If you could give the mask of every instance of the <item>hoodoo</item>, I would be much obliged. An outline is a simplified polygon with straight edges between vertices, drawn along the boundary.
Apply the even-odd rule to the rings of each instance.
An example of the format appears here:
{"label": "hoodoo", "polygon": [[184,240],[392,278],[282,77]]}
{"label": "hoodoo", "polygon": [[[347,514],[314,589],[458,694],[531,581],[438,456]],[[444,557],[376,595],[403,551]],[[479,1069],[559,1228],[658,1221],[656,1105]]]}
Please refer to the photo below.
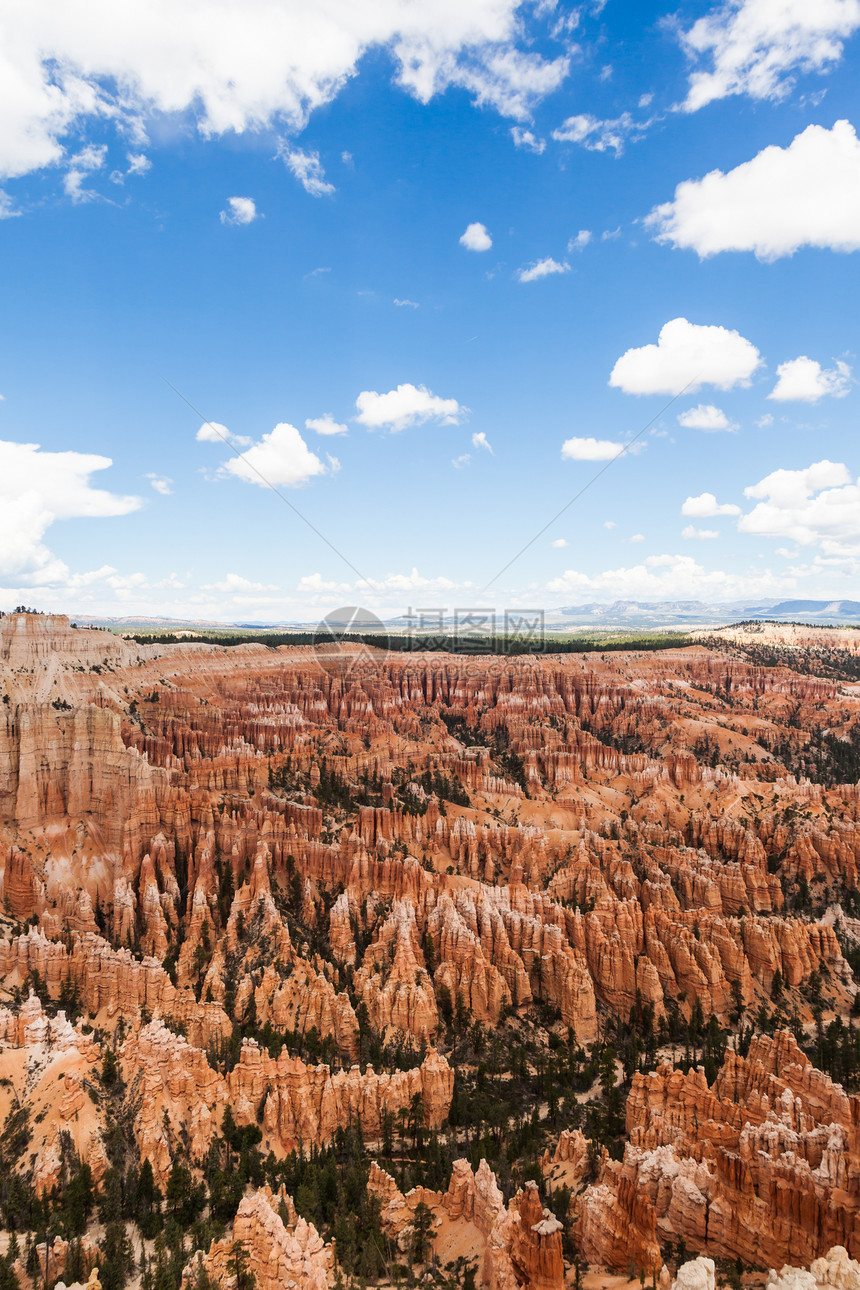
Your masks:
{"label": "hoodoo", "polygon": [[3,1224],[26,1232],[36,1205],[55,1217],[58,1267],[82,1279],[112,1257],[91,1216],[151,1243],[165,1223],[183,1231],[182,1284],[334,1286],[341,1275],[374,1281],[436,1265],[489,1290],[561,1290],[568,1268],[640,1269],[683,1286],[710,1276],[708,1260],[773,1269],[774,1287],[807,1277],[843,1288],[860,1250],[860,1115],[856,1020],[860,942],[858,787],[841,747],[857,724],[857,696],[832,649],[830,671],[754,661],[734,636],[672,650],[471,660],[444,654],[363,654],[341,675],[321,668],[310,648],[136,643],[48,616],[13,614],[0,620],[0,1083]]}

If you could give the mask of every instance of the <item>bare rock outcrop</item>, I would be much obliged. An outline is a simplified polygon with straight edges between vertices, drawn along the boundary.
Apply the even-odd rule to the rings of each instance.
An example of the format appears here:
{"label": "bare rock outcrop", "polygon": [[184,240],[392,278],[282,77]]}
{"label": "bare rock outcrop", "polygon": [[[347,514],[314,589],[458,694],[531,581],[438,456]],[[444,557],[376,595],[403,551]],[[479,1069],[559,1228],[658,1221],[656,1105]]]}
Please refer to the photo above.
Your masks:
{"label": "bare rock outcrop", "polygon": [[241,1199],[233,1225],[232,1236],[213,1243],[208,1253],[198,1253],[185,1270],[182,1287],[194,1287],[201,1266],[216,1285],[225,1289],[235,1284],[235,1273],[231,1271],[231,1259],[235,1258],[237,1248],[243,1252],[248,1272],[253,1275],[257,1290],[281,1290],[285,1286],[295,1286],[301,1290],[326,1290],[332,1277],[335,1259],[333,1247],[323,1241],[313,1224],[296,1215],[291,1200],[284,1192],[273,1194],[270,1188],[264,1187]]}
{"label": "bare rock outcrop", "polygon": [[659,1243],[678,1238],[711,1256],[776,1265],[793,1261],[807,1265],[836,1244],[860,1252],[860,1197],[856,1169],[860,1104],[813,1067],[788,1031],[755,1039],[745,1059],[730,1050],[712,1088],[699,1069],[685,1075],[666,1064],[651,1074],[635,1076],[627,1108],[629,1142],[621,1162],[605,1160],[598,1182],[581,1198],[581,1240],[587,1258],[613,1266],[622,1266],[625,1254],[649,1269],[660,1267]]}

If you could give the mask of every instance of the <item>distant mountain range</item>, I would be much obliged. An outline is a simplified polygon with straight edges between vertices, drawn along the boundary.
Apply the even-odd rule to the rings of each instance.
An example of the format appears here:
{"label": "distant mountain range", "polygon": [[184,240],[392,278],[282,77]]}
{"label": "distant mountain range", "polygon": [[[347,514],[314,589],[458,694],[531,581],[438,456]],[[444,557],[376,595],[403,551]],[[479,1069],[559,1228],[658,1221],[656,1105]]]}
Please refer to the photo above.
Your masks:
{"label": "distant mountain range", "polygon": [[[792,600],[711,604],[700,601],[656,601],[617,600],[609,604],[594,602],[545,610],[545,626],[556,632],[585,628],[606,629],[625,628],[629,629],[688,628],[724,625],[741,620],[802,621],[825,625],[860,624],[860,600]],[[238,631],[314,631],[318,625],[316,621],[234,622],[129,616],[119,617],[72,615],[72,621],[106,627],[116,631],[168,632],[178,630],[190,630],[205,633],[227,630]],[[402,615],[385,620],[384,627],[391,632],[405,632],[415,627],[415,619]],[[436,631],[453,632],[458,626],[453,613],[436,624]],[[501,631],[503,624],[500,617],[496,628]]]}
{"label": "distant mountain range", "polygon": [[699,601],[674,601],[648,602],[619,600],[609,604],[588,603],[547,612],[547,621],[554,624],[560,621],[573,626],[704,626],[749,619],[788,621],[801,617],[805,620],[825,624],[860,622],[860,600],[796,600],[710,604]]}

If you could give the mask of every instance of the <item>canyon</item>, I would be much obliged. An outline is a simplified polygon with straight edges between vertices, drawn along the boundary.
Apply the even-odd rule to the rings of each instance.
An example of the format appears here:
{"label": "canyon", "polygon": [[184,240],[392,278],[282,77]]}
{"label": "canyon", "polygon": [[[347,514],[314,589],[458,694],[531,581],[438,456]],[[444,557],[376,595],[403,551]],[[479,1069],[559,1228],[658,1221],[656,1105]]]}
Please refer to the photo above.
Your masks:
{"label": "canyon", "polygon": [[[730,1263],[828,1285],[827,1258],[860,1258],[860,1057],[855,1036],[860,990],[860,694],[852,633],[770,626],[760,641],[739,630],[652,653],[634,649],[501,657],[383,651],[357,645],[322,661],[310,646],[154,644],[70,625],[62,616],[19,613],[0,619],[0,1146],[7,1182],[0,1198],[4,1226],[30,1232],[36,1206],[55,1212],[56,1240],[75,1239],[62,1199],[85,1167],[95,1206],[121,1194],[115,1225],[176,1217],[196,1186],[204,1189],[180,1263],[183,1285],[325,1287],[341,1276],[380,1280],[427,1242],[454,1285],[559,1290],[586,1269],[631,1270],[688,1289]],[[359,1232],[344,1229],[340,1188],[368,1218]]]}

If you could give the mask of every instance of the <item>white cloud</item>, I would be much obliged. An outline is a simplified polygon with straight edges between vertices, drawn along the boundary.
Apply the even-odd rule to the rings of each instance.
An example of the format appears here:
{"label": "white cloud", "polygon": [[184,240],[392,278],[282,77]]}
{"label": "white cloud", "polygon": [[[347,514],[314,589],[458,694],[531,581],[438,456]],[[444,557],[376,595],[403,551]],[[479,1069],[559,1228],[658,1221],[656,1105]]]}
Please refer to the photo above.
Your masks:
{"label": "white cloud", "polygon": [[764,413],[755,423],[757,427],[763,429],[771,427],[774,423],[774,419],[773,415],[769,413]]}
{"label": "white cloud", "polygon": [[126,178],[130,176],[143,176],[152,168],[152,163],[149,157],[143,153],[127,153],[128,166],[126,170],[117,169],[113,170],[110,176],[111,181],[119,185],[124,184]]}
{"label": "white cloud", "polygon": [[643,543],[645,540],[645,536],[641,533],[637,533],[632,535],[629,539],[629,543],[636,544]]}
{"label": "white cloud", "polygon": [[[524,53],[510,46],[487,54],[482,63],[456,66],[449,60],[451,70],[444,69],[443,76],[447,74],[447,84],[459,86],[472,94],[478,106],[493,108],[502,115],[521,122],[528,121],[537,102],[559,87],[569,71],[570,61],[565,55],[548,62],[535,53]],[[425,89],[427,78],[422,75],[412,78],[403,73],[399,80],[423,101],[443,87],[439,76],[436,86]],[[497,8],[508,8],[504,0]]]}
{"label": "white cloud", "polygon": [[229,571],[221,581],[203,585],[202,590],[212,590],[228,593],[268,592],[279,590],[275,585],[254,582],[243,576]]}
{"label": "white cloud", "polygon": [[220,423],[214,422],[206,422],[197,430],[196,439],[199,442],[210,442],[215,443],[227,441],[231,441],[233,437],[231,433],[227,427]]}
{"label": "white cloud", "polygon": [[220,211],[220,219],[223,225],[248,225],[257,218],[258,214],[254,200],[248,197],[234,196],[227,199],[228,209]]}
{"label": "white cloud", "polygon": [[283,160],[291,172],[309,194],[315,197],[327,196],[335,193],[335,186],[325,180],[325,175],[318,152],[306,152],[299,148],[291,148],[282,144],[279,148],[278,154]]}
{"label": "white cloud", "polygon": [[794,401],[813,403],[826,396],[843,397],[849,393],[851,382],[851,367],[843,361],[837,361],[835,369],[823,369],[820,363],[805,356],[801,356],[796,359],[780,364],[777,369],[777,384],[767,397],[779,402]]}
{"label": "white cloud", "polygon": [[565,548],[569,545],[567,540],[563,538],[559,538],[552,541],[551,546],[556,549],[561,549]]}
{"label": "white cloud", "polygon": [[733,503],[719,504],[714,494],[709,492],[705,492],[695,497],[688,497],[682,505],[681,512],[683,516],[694,518],[708,518],[727,515],[736,516],[741,515],[741,508]]}
{"label": "white cloud", "polygon": [[173,491],[171,486],[173,482],[169,477],[150,472],[144,477],[148,479],[153,490],[162,495],[170,495]]}
{"label": "white cloud", "polygon": [[152,168],[152,163],[149,157],[142,153],[135,154],[127,153],[128,167],[126,173],[134,176],[146,174]]}
{"label": "white cloud", "polygon": [[301,577],[298,584],[299,591],[320,592],[347,591],[352,590],[351,584],[344,582],[338,582],[324,579],[319,572]]}
{"label": "white cloud", "polygon": [[617,157],[621,155],[627,142],[635,141],[641,137],[650,122],[636,123],[629,113],[625,112],[618,119],[602,120],[590,114],[579,114],[568,118],[551,133],[555,141],[580,144],[588,150],[598,152],[613,151]]}
{"label": "white cloud", "polygon": [[244,451],[242,456],[232,457],[222,464],[218,473],[222,478],[230,475],[261,487],[298,487],[314,476],[324,474],[326,469],[321,460],[309,449],[296,428],[288,423],[279,423],[274,429]]}
{"label": "white cloud", "polygon": [[517,277],[520,283],[528,283],[551,275],[568,273],[571,266],[566,262],[559,262],[551,257],[546,257],[518,270]]}
{"label": "white cloud", "polygon": [[733,431],[737,428],[735,423],[731,422],[724,411],[711,404],[699,404],[698,406],[686,410],[678,415],[677,420],[682,426],[692,429],[698,429],[706,432]]}
{"label": "white cloud", "polygon": [[342,435],[348,433],[348,429],[347,425],[336,422],[330,413],[326,413],[322,417],[305,419],[305,428],[318,434],[326,436]]}
{"label": "white cloud", "polygon": [[719,326],[694,324],[679,316],[663,325],[657,343],[629,349],[617,361],[611,373],[609,384],[631,394],[676,394],[689,385],[690,393],[706,383],[722,389],[729,389],[736,385],[748,386],[751,376],[762,362],[758,349],[736,331]]}
{"label": "white cloud", "polygon": [[454,399],[434,395],[426,387],[405,383],[385,393],[373,391],[362,391],[355,400],[358,413],[356,420],[370,429],[383,428],[396,432],[432,420],[444,425],[457,424],[467,410]]}
{"label": "white cloud", "polygon": [[469,224],[459,240],[460,244],[468,250],[476,252],[486,252],[493,246],[492,239],[483,223],[474,222]]}
{"label": "white cloud", "polygon": [[708,12],[681,36],[683,45],[693,60],[708,59],[712,69],[692,71],[684,108],[691,112],[726,96],[744,94],[756,99],[780,99],[792,89],[795,72],[825,71],[842,57],[842,41],[860,27],[860,2],[854,0],[734,0]]}
{"label": "white cloud", "polygon": [[603,527],[608,530],[613,530],[616,526],[616,521],[608,520],[603,522]]}
{"label": "white cloud", "polygon": [[511,133],[514,143],[517,148],[526,149],[540,156],[545,151],[546,143],[545,139],[537,137],[531,130],[525,129],[519,126],[512,126]]}
{"label": "white cloud", "polygon": [[561,451],[562,457],[569,460],[592,461],[602,461],[611,460],[623,453],[626,446],[620,442],[605,440],[599,440],[593,437],[572,437],[563,443]]}
{"label": "white cloud", "polygon": [[764,537],[785,538],[802,546],[818,545],[826,556],[840,557],[860,555],[860,488],[845,465],[824,459],[804,469],[794,470],[782,469],[774,471],[756,484],[745,489],[745,495],[758,502],[752,511],[742,516],[738,523],[739,531]]}
{"label": "white cloud", "polygon": [[517,0],[428,0],[418,7],[409,0],[355,0],[354,4],[331,7],[304,0],[274,5],[267,0],[211,0],[206,4],[177,5],[171,0],[128,0],[120,6],[104,4],[94,12],[92,0],[70,0],[63,4],[22,4],[6,9],[0,59],[0,175],[17,176],[61,161],[65,141],[112,120],[124,136],[143,142],[150,119],[161,116],[184,117],[205,137],[282,127],[293,133],[303,129],[312,111],[331,101],[354,74],[366,50],[382,47],[393,57],[396,83],[424,103],[456,84],[471,94],[475,102],[525,122],[538,101],[560,85],[570,68],[567,56],[548,60],[517,46],[528,41]]}
{"label": "white cloud", "polygon": [[809,246],[847,252],[860,249],[860,142],[851,123],[842,119],[831,130],[811,124],[785,148],[771,145],[728,173],[716,169],[699,180],[686,180],[677,186],[673,200],[655,208],[645,221],[660,242],[694,250],[703,258],[725,251],[752,251],[765,262],[795,253],[800,247]]}
{"label": "white cloud", "polygon": [[416,309],[420,308],[419,303],[407,298],[394,298],[393,302],[396,307],[406,307]]}
{"label": "white cloud", "polygon": [[432,598],[435,593],[442,593],[447,598],[454,591],[475,591],[474,584],[468,581],[458,583],[444,576],[427,577],[414,568],[408,573],[390,573],[382,578],[374,578],[352,583],[335,581],[317,572],[303,576],[298,583],[298,591],[303,594],[305,608],[308,603],[307,597],[311,597],[311,604],[317,603],[314,598],[319,596],[323,604],[330,610],[332,594],[337,594],[368,607],[395,607],[401,610],[405,609],[410,593],[421,592]]}
{"label": "white cloud", "polygon": [[0,189],[0,220],[19,217],[23,212],[15,206],[14,198],[4,190]]}
{"label": "white cloud", "polygon": [[570,569],[547,584],[547,591],[571,596],[589,594],[610,599],[686,599],[722,601],[784,593],[794,587],[796,579],[783,575],[775,576],[768,570],[755,570],[748,573],[735,574],[721,570],[707,570],[690,555],[666,554],[647,557],[637,565],[606,570],[593,574]]}
{"label": "white cloud", "polygon": [[621,227],[619,226],[611,230],[604,230],[601,234],[601,241],[606,241],[615,240],[619,238],[621,234]]}
{"label": "white cloud", "polygon": [[462,469],[469,465],[471,461],[471,454],[465,453],[452,460],[452,465],[457,469]]}
{"label": "white cloud", "polygon": [[567,250],[571,252],[578,250],[582,250],[592,241],[592,231],[585,229],[580,229],[577,234],[568,241]]}
{"label": "white cloud", "polygon": [[63,180],[64,190],[74,203],[80,203],[95,199],[99,195],[93,190],[84,188],[83,184],[87,176],[102,168],[107,154],[107,145],[90,145],[86,146],[70,159],[68,169]]}
{"label": "white cloud", "polygon": [[684,540],[709,540],[718,539],[720,535],[719,531],[706,529],[699,529],[692,525],[687,525],[682,531],[681,535]]}
{"label": "white cloud", "polygon": [[112,460],[105,456],[72,452],[44,452],[38,444],[0,441],[0,577],[17,577],[26,585],[48,584],[56,581],[67,584],[71,576],[65,565],[44,545],[43,538],[53,523],[67,519],[123,516],[138,509],[143,504],[139,497],[118,495],[91,486],[90,475],[111,468]]}
{"label": "white cloud", "polygon": [[487,451],[490,455],[494,455],[493,449],[486,436],[486,432],[475,432],[472,436],[472,443],[473,447]]}

